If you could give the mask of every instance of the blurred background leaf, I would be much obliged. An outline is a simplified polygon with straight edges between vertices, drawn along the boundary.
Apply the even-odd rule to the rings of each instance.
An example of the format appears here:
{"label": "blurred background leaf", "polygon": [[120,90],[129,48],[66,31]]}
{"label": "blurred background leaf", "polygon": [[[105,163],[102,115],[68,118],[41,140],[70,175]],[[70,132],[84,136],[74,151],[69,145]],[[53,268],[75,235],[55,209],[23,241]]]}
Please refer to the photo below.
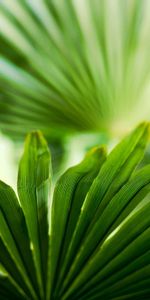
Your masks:
{"label": "blurred background leaf", "polygon": [[[55,173],[59,172],[66,162],[79,161],[81,155],[88,147],[110,141],[109,145],[141,120],[150,118],[150,63],[149,59],[150,47],[150,2],[146,0],[68,0],[54,0],[50,1],[44,0],[0,0],[0,130],[16,141],[21,143],[27,132],[37,129],[41,129],[49,142],[51,148]],[[73,155],[69,156],[72,149]]]}

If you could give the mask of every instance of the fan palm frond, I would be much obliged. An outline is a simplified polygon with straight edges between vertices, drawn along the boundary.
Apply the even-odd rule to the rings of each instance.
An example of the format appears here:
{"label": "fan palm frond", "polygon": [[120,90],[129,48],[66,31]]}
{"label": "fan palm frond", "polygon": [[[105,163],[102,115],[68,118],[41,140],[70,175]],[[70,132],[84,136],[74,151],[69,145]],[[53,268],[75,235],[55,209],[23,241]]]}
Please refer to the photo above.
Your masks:
{"label": "fan palm frond", "polygon": [[149,97],[150,68],[149,63],[150,41],[149,30],[150,26],[149,9],[149,1],[145,0],[141,1],[137,0],[128,1],[96,0],[56,0],[52,1],[42,0],[21,0],[0,0],[0,39],[1,45],[0,54],[0,88],[1,92],[0,105],[0,127],[12,136],[22,136],[28,131],[35,129],[41,129],[47,136],[60,136],[66,132],[83,131],[122,131],[144,118],[149,118],[150,110]]}
{"label": "fan palm frond", "polygon": [[150,212],[150,204],[149,197],[144,201],[150,190],[150,164],[136,168],[142,158],[149,139],[149,124],[143,123],[127,136],[107,155],[104,147],[91,149],[81,163],[67,170],[58,180],[53,193],[51,187],[51,163],[50,154],[46,142],[40,132],[33,132],[27,136],[24,152],[19,166],[18,179],[18,198],[11,187],[0,181],[0,296],[2,300],[13,299],[41,299],[45,300],[56,299],[64,300],[71,299],[98,299],[149,299],[150,295]]}

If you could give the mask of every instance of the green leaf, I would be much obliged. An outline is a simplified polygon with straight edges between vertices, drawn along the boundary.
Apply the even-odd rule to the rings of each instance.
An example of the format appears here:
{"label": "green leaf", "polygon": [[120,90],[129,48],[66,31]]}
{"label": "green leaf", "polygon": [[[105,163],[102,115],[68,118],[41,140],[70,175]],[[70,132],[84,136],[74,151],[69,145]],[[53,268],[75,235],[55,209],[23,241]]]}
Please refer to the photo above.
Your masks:
{"label": "green leaf", "polygon": [[30,238],[35,266],[41,293],[42,296],[46,288],[47,265],[48,253],[48,233],[49,229],[48,220],[48,206],[49,196],[51,181],[51,163],[49,150],[47,145],[43,137],[40,132],[36,132],[28,135],[26,140],[24,153],[20,163],[18,177],[18,192],[20,201],[26,220]]}
{"label": "green leaf", "polygon": [[64,0],[46,1],[42,0],[36,1],[0,0],[0,87],[1,91],[0,106],[0,128],[6,133],[18,139],[24,136],[28,131],[41,129],[48,138],[64,134],[85,131],[109,131],[116,135],[125,131],[144,118],[149,117],[150,108],[149,103],[149,92],[150,72],[149,63],[150,41],[148,28],[150,24],[149,11],[149,1],[143,1],[118,1],[96,0],[68,1]]}
{"label": "green leaf", "polygon": [[149,136],[149,124],[143,123],[118,144],[106,158],[105,147],[91,149],[79,164],[70,168],[60,177],[55,186],[52,199],[50,192],[51,182],[51,162],[49,150],[45,140],[40,132],[33,132],[27,136],[24,152],[19,166],[18,181],[18,199],[10,186],[0,181],[0,296],[2,300],[11,299],[51,300],[58,299],[66,300],[119,299],[149,299],[150,291],[149,287],[150,263],[150,203],[149,199],[150,189],[150,165],[145,162],[144,167],[138,168],[140,161],[144,155]]}
{"label": "green leaf", "polygon": [[14,299],[19,300],[19,299],[22,300],[27,299],[26,296],[20,288],[19,285],[18,287],[14,281],[2,267],[1,265],[0,268],[0,283],[1,299],[6,300],[7,298],[8,300],[11,294],[11,299],[16,300]]}
{"label": "green leaf", "polygon": [[[134,131],[116,146],[113,150],[109,155],[106,161],[103,165],[96,179],[90,189],[88,195],[85,200],[83,204],[81,213],[73,236],[66,255],[66,260],[70,260],[76,256],[77,258],[73,262],[72,268],[67,275],[68,280],[72,280],[72,279],[78,272],[88,257],[92,254],[92,250],[97,246],[98,242],[103,235],[99,237],[99,225],[96,224],[98,219],[101,225],[101,219],[103,212],[113,197],[121,188],[128,180],[137,164],[143,156],[146,145],[148,140],[149,132],[149,125],[143,123]],[[84,247],[84,238],[87,232],[87,242],[91,233],[92,240],[97,237],[97,242],[95,239],[95,243],[90,241],[87,247]],[[77,249],[80,245],[84,253],[80,255],[80,248],[78,253]],[[149,183],[149,180],[146,174],[146,181],[148,182],[143,182],[143,186]],[[116,213],[120,214],[118,204],[116,208]],[[126,202],[128,202],[130,198],[127,198]],[[114,207],[116,204],[114,199],[114,201]],[[106,221],[108,218],[106,216]],[[102,231],[102,227],[100,226],[100,227]],[[103,226],[105,230],[107,229]],[[102,221],[103,224],[103,218]]]}
{"label": "green leaf", "polygon": [[[126,221],[117,228],[105,241],[99,248],[95,255],[86,263],[86,265],[70,286],[64,298],[65,299],[73,292],[81,286],[94,275],[100,270],[121,252],[125,248],[141,234],[150,226],[150,216],[149,211],[150,207],[150,203],[146,205],[134,214]],[[133,249],[136,251],[136,248]]]}
{"label": "green leaf", "polygon": [[136,270],[140,269],[148,265],[150,261],[150,242],[149,237],[150,233],[150,229],[148,228],[134,241],[119,254],[113,259],[101,270],[96,274],[81,287],[77,293],[78,298],[82,294],[84,298],[89,297],[98,292],[104,294],[108,292],[108,289],[111,289],[111,286],[116,283],[123,278],[131,274]]}
{"label": "green leaf", "polygon": [[[37,287],[37,283],[35,274],[35,270],[32,258],[31,244],[28,233],[24,215],[14,192],[11,187],[7,185],[0,181],[0,221],[1,225],[2,225],[0,229],[1,243],[0,251],[2,256],[1,261],[5,265],[7,265],[6,269],[10,270],[13,277],[13,269],[19,269],[15,264],[17,262],[21,268],[21,270],[26,278],[27,278],[27,273],[29,277],[33,284],[36,289]],[[20,283],[21,278],[17,270],[16,271],[17,281],[18,279]],[[28,272],[24,274],[24,269],[22,263],[23,263],[26,270]],[[20,259],[22,259],[22,262],[20,265]],[[8,252],[7,247],[10,247]],[[12,260],[11,256],[14,257]]]}
{"label": "green leaf", "polygon": [[75,228],[78,217],[80,213],[82,204],[84,199],[93,180],[100,168],[106,158],[104,149],[96,148],[88,153],[83,161],[78,165],[67,170],[65,174],[61,176],[56,185],[54,193],[52,206],[51,225],[51,242],[50,259],[50,263],[49,267],[51,272],[50,277],[51,277],[50,281],[51,291],[53,286],[56,274],[56,270],[59,259],[60,251],[62,252],[62,261],[65,254],[65,252],[69,244],[69,240]]}
{"label": "green leaf", "polygon": [[[107,206],[100,218],[97,219],[93,225],[93,226],[84,239],[81,248],[78,252],[77,257],[74,261],[72,268],[75,268],[75,265],[80,269],[86,260],[97,248],[103,239],[107,238],[108,234],[108,229],[110,234],[112,231],[111,227],[112,227],[114,221],[117,221],[117,217],[121,215],[119,214],[125,209],[123,208],[128,206],[128,202],[132,202],[132,198],[136,195],[136,198],[139,202],[144,198],[138,197],[139,190],[145,186],[150,185],[150,166],[146,166],[143,171],[143,169],[135,176],[134,180],[129,181],[112,199]],[[122,219],[120,219],[117,225],[120,225]],[[149,191],[150,193],[150,186]]]}

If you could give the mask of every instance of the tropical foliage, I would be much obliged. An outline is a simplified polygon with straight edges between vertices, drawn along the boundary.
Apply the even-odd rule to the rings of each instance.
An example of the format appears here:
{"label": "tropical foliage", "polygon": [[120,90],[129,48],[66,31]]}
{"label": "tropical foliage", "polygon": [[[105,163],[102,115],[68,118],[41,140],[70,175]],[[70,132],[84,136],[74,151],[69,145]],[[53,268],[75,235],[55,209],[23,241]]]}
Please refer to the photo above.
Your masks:
{"label": "tropical foliage", "polygon": [[149,58],[150,48],[150,37],[149,33],[150,23],[150,2],[146,0],[57,0],[20,0],[0,0],[0,95],[0,127],[5,132],[14,137],[21,137],[31,130],[41,129],[47,137],[62,136],[67,132],[82,131],[123,131],[139,120],[148,119],[150,112],[149,92],[150,72]]}
{"label": "tropical foliage", "polygon": [[150,164],[143,166],[139,164],[143,157],[149,138],[149,124],[143,123],[127,136],[107,156],[105,147],[98,147],[89,151],[81,163],[67,170],[59,179],[53,191],[51,187],[51,163],[50,154],[46,142],[40,132],[33,132],[27,136],[24,152],[19,166],[18,179],[18,198],[10,186],[0,181],[0,300],[15,299],[47,299],[75,300],[126,299],[150,299],[150,203],[148,194],[150,190]]}

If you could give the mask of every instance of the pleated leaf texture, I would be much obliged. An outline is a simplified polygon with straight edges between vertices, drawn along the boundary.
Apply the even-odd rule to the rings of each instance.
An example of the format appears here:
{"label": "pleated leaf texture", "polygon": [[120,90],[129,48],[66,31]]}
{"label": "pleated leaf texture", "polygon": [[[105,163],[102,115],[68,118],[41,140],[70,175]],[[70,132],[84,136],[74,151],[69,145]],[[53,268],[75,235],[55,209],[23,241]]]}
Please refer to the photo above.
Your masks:
{"label": "pleated leaf texture", "polygon": [[144,0],[51,0],[0,0],[0,7],[0,128],[10,136],[20,138],[30,131],[40,129],[48,138],[52,136],[62,136],[62,131],[66,134],[74,132],[93,131],[111,131],[115,134],[123,133],[143,119],[149,119],[150,113],[150,104],[149,100],[150,90],[150,67],[149,63],[150,43],[150,1]]}
{"label": "pleated leaf texture", "polygon": [[150,299],[150,202],[149,198],[150,186],[150,165],[144,165],[140,164],[149,140],[149,124],[143,123],[127,136],[107,156],[105,147],[96,147],[89,151],[81,163],[68,169],[58,180],[53,192],[51,188],[51,162],[49,150],[45,140],[40,132],[34,132],[28,135],[25,144],[24,153],[20,162],[18,176],[18,197],[11,187],[0,181],[0,300],[39,299],[48,300],[53,299],[68,300],[96,300]]}

